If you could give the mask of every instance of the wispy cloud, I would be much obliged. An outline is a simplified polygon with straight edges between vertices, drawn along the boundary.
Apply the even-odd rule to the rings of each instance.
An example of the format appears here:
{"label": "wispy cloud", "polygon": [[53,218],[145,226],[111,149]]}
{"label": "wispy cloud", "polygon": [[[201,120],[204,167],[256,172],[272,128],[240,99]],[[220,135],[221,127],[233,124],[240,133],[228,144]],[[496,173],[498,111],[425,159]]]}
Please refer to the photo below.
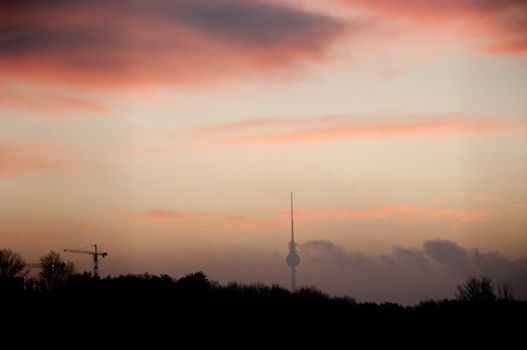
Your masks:
{"label": "wispy cloud", "polygon": [[356,139],[379,139],[405,137],[440,136],[467,134],[482,134],[502,131],[525,130],[525,125],[516,121],[501,119],[468,118],[461,115],[450,115],[446,116],[435,116],[418,119],[404,119],[387,121],[365,122],[356,117],[334,116],[289,119],[285,118],[263,118],[203,127],[199,131],[213,138],[218,143],[230,145],[256,145],[302,143],[325,142]]}
{"label": "wispy cloud", "polygon": [[384,0],[336,0],[355,9],[366,10],[380,22],[398,24],[403,23],[413,31],[431,30],[435,32],[451,32],[450,40],[457,41],[478,39],[480,47],[485,51],[500,54],[527,54],[527,3],[523,0],[507,0],[499,1],[477,0],[438,1],[422,0],[402,0],[398,1]]}
{"label": "wispy cloud", "polygon": [[[473,209],[455,208],[422,207],[414,205],[383,205],[367,209],[361,208],[345,208],[341,207],[337,208],[306,210],[297,210],[296,215],[304,220],[344,220],[367,219],[388,219],[402,217],[421,217],[435,219],[449,219],[463,221],[484,221],[491,218],[491,214],[485,211]],[[282,211],[281,216],[288,215],[288,211]]]}
{"label": "wispy cloud", "polygon": [[212,215],[208,213],[197,213],[189,212],[174,210],[152,209],[144,212],[139,213],[138,215],[143,217],[154,221],[177,220],[183,219],[202,218]]}
{"label": "wispy cloud", "polygon": [[2,34],[0,42],[0,74],[88,87],[120,87],[137,84],[157,84],[190,85],[244,78],[259,72],[280,72],[298,69],[304,62],[319,63],[324,62],[328,48],[345,30],[346,24],[328,15],[307,12],[281,3],[258,0],[187,0],[173,1],[155,0],[151,1],[141,0],[92,1],[88,3],[53,1],[43,4],[27,0],[0,3],[0,19]]}
{"label": "wispy cloud", "polygon": [[201,231],[218,232],[234,230],[259,230],[287,226],[287,221],[278,216],[267,218],[259,218],[242,215],[216,212],[199,212],[185,211],[166,209],[154,209],[132,214],[133,217],[148,221],[161,227],[170,229],[177,228],[193,231]]}
{"label": "wispy cloud", "polygon": [[[223,232],[231,230],[240,230],[244,231],[263,230],[278,228],[286,228],[289,223],[289,209],[281,210],[267,217],[257,217],[235,214],[229,214],[217,212],[197,212],[166,209],[154,209],[135,213],[132,213],[129,217],[142,219],[168,229],[179,228],[191,231],[198,231]],[[491,213],[474,209],[421,207],[413,205],[382,205],[372,208],[348,208],[344,207],[312,209],[299,209],[295,210],[295,216],[305,224],[315,221],[379,220],[406,218],[424,218],[436,220],[450,220],[467,222],[474,221],[484,221],[491,218]]]}
{"label": "wispy cloud", "polygon": [[32,219],[28,220],[28,212],[18,217],[0,217],[0,244],[9,246],[16,245],[25,241],[26,242],[34,245],[39,239],[48,239],[53,236],[63,233],[79,232],[92,232],[99,229],[99,225],[97,221],[86,219],[76,219],[61,217]]}
{"label": "wispy cloud", "polygon": [[398,207],[398,212],[404,215],[418,216],[441,219],[454,219],[464,221],[483,221],[488,220],[491,216],[488,212],[477,210],[464,209],[442,208],[425,208],[412,205],[407,205]]}
{"label": "wispy cloud", "polygon": [[28,110],[35,111],[48,116],[61,116],[68,115],[73,112],[87,112],[91,114],[111,116],[115,113],[108,107],[99,103],[73,96],[68,96],[50,92],[49,88],[43,87],[39,89],[17,89],[6,87],[0,87],[0,107],[20,108]]}
{"label": "wispy cloud", "polygon": [[12,177],[23,174],[74,170],[82,167],[79,162],[73,160],[72,152],[65,148],[51,145],[43,144],[11,143],[4,142],[0,144],[0,178]]}

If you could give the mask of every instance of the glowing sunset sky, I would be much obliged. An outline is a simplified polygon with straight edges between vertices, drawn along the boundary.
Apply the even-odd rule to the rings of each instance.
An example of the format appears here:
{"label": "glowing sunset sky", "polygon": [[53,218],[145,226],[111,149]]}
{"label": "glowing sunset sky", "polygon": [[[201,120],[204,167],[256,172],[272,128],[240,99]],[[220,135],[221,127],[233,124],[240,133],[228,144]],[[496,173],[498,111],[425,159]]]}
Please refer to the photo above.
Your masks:
{"label": "glowing sunset sky", "polygon": [[[214,280],[288,284],[288,270],[284,261],[289,237],[289,192],[295,192],[300,262],[298,284],[314,284],[331,293],[355,295],[362,299],[410,302],[426,297],[449,296],[455,283],[476,272],[513,280],[526,271],[527,235],[527,2],[523,0],[325,0],[193,0],[37,1],[0,1],[0,247],[15,249],[31,262],[52,249],[77,248],[97,243],[110,254],[101,264],[101,273],[168,273],[175,276],[202,269]],[[449,270],[438,253],[448,251],[463,257],[466,270]],[[424,288],[418,280],[433,271],[444,284]],[[64,255],[85,270],[92,266],[87,256]],[[395,281],[400,284],[382,295],[370,292]],[[527,283],[515,285],[518,294],[527,296]],[[392,272],[386,258],[399,267]],[[376,282],[366,278],[375,269]],[[407,289],[422,290],[408,297]],[[430,271],[415,268],[425,264]]]}

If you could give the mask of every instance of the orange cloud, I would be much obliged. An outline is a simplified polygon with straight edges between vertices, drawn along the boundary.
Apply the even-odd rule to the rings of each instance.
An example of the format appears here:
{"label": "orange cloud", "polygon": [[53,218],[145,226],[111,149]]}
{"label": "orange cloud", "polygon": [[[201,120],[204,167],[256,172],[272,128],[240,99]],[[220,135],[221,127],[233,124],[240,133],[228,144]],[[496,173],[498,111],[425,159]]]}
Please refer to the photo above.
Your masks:
{"label": "orange cloud", "polygon": [[[379,207],[370,209],[340,208],[335,208],[316,210],[295,210],[295,216],[300,220],[321,220],[334,219],[338,220],[361,219],[383,219],[391,217],[396,213],[397,209],[393,206],[388,205],[384,205]],[[289,210],[284,210],[279,212],[280,216],[285,217],[289,216],[290,214]]]}
{"label": "orange cloud", "polygon": [[205,217],[210,215],[207,213],[194,213],[172,210],[154,209],[144,212],[140,213],[139,215],[144,217],[155,221],[160,220],[173,220],[199,218]]}
{"label": "orange cloud", "polygon": [[[448,208],[433,208],[421,207],[413,205],[401,205],[397,206],[391,205],[383,205],[378,207],[370,209],[342,208],[334,208],[318,210],[295,211],[295,215],[301,220],[329,220],[333,219],[338,220],[371,219],[387,219],[402,216],[423,217],[437,219],[452,219],[462,221],[485,221],[491,217],[489,213],[477,210]],[[282,211],[279,215],[284,216],[289,215],[287,211]]]}
{"label": "orange cloud", "polygon": [[367,138],[385,138],[431,136],[436,135],[477,134],[511,130],[525,130],[525,125],[515,121],[495,119],[478,119],[453,116],[436,117],[419,120],[405,121],[359,122],[353,117],[328,116],[316,118],[292,119],[266,118],[218,125],[203,128],[199,131],[215,139],[219,143],[234,145],[303,143],[332,141]]}
{"label": "orange cloud", "polygon": [[[202,213],[155,209],[131,215],[141,219],[146,220],[167,229],[180,229],[194,231],[222,232],[233,230],[249,231],[262,230],[268,230],[278,228],[286,228],[289,224],[289,209],[279,211],[276,215],[268,218],[256,218],[239,215],[227,215],[219,213]],[[301,222],[335,220],[339,221],[356,220],[383,220],[404,217],[420,217],[444,220],[471,221],[485,221],[491,217],[489,213],[477,210],[449,208],[429,208],[412,205],[384,205],[369,209],[347,208],[333,208],[309,210],[295,210],[295,217]]]}
{"label": "orange cloud", "polygon": [[451,31],[457,35],[452,36],[450,40],[464,40],[481,39],[484,51],[502,54],[527,54],[527,2],[523,0],[446,0],[442,1],[420,0],[339,0],[337,1],[352,7],[352,8],[366,10],[375,16],[380,22],[413,24],[412,30],[419,31],[430,29],[436,32]]}
{"label": "orange cloud", "polygon": [[482,211],[476,210],[463,210],[447,208],[446,209],[430,208],[424,208],[411,205],[406,205],[398,207],[398,212],[404,215],[416,216],[420,216],[432,218],[443,219],[456,219],[462,221],[482,221],[486,220],[490,218],[490,214]]}
{"label": "orange cloud", "polygon": [[0,232],[0,241],[5,244],[7,242],[16,242],[20,240],[30,240],[34,241],[35,239],[39,239],[45,234],[40,231],[34,231],[26,230],[22,231],[1,229]]}
{"label": "orange cloud", "polygon": [[83,220],[67,218],[52,218],[41,220],[33,218],[28,220],[28,216],[24,215],[19,217],[0,218],[0,243],[7,244],[15,244],[19,241],[36,242],[40,239],[48,238],[61,233],[82,232],[92,232],[100,228],[97,222],[89,220]]}
{"label": "orange cloud", "polygon": [[7,143],[0,143],[0,178],[5,177],[12,177],[20,174],[70,170],[79,168],[79,164],[71,160],[71,151],[55,146],[39,144]]}
{"label": "orange cloud", "polygon": [[95,0],[88,3],[55,1],[42,4],[27,0],[0,3],[0,21],[3,39],[0,43],[0,74],[85,87],[120,87],[136,84],[167,84],[180,85],[199,84],[244,78],[259,72],[283,72],[302,68],[305,63],[322,63],[329,47],[344,31],[345,25],[339,20],[327,15],[308,12],[279,3],[260,0],[185,0],[175,1],[153,0],[109,1]]}
{"label": "orange cloud", "polygon": [[212,232],[217,231],[240,230],[256,230],[269,229],[275,227],[285,226],[289,223],[278,217],[274,218],[255,218],[239,215],[227,215],[219,213],[195,212],[189,212],[174,210],[155,209],[132,215],[141,219],[145,219],[162,227],[172,229],[176,228],[181,229],[186,229],[200,231],[207,231]]}
{"label": "orange cloud", "polygon": [[12,107],[25,109],[53,115],[61,115],[72,112],[89,112],[101,115],[112,115],[113,111],[108,107],[101,104],[70,96],[62,96],[58,94],[50,93],[48,88],[34,89],[29,89],[29,91],[17,91],[14,89],[0,89],[0,106],[5,107]]}

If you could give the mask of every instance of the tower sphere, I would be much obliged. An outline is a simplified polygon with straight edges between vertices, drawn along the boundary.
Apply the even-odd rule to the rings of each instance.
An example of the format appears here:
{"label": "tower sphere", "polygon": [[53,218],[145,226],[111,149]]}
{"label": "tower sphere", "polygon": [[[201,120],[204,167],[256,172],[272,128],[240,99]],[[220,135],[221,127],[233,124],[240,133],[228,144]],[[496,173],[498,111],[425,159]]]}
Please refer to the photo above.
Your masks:
{"label": "tower sphere", "polygon": [[286,257],[286,261],[288,265],[292,268],[294,268],[298,266],[300,262],[300,258],[298,254],[296,252],[292,252]]}

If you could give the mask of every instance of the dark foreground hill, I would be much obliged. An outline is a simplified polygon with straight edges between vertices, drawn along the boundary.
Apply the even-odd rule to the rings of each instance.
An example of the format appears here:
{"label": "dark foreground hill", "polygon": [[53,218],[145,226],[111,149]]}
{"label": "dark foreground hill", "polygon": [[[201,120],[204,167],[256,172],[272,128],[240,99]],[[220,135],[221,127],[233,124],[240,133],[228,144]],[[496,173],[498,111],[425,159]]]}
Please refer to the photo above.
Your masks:
{"label": "dark foreground hill", "polygon": [[462,302],[453,300],[429,301],[409,308],[390,303],[357,303],[351,298],[331,297],[313,288],[304,288],[294,293],[277,286],[230,284],[224,287],[209,281],[203,273],[194,273],[178,280],[165,276],[125,276],[96,280],[87,275],[75,275],[58,290],[46,291],[28,288],[0,288],[1,297],[0,326],[3,343],[20,348],[49,345],[53,348],[122,348],[131,347],[154,348],[199,348],[207,345],[251,348],[264,346],[278,348],[288,345],[327,348],[354,348],[365,342],[370,345],[389,343],[393,345],[417,344],[427,348],[443,344],[449,346],[464,344],[484,344],[499,343],[501,348],[517,340],[523,342],[527,324],[527,301]]}

